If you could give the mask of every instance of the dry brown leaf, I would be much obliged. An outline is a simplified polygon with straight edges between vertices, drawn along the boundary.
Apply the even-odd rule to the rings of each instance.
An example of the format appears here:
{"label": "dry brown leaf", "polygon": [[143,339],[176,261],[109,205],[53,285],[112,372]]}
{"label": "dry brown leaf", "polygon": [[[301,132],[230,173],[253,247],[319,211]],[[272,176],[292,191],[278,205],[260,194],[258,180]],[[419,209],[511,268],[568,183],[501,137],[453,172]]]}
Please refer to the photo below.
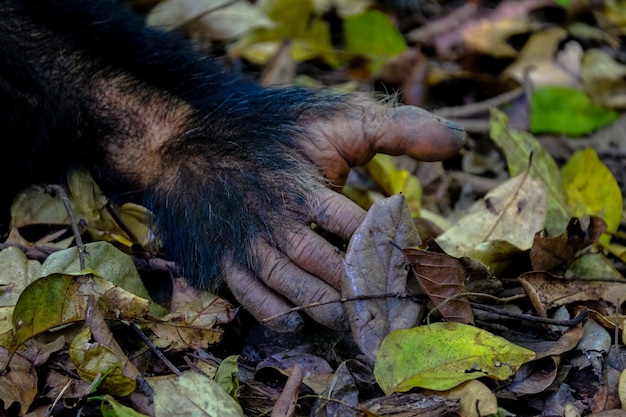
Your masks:
{"label": "dry brown leaf", "polygon": [[[30,361],[16,353],[11,359],[9,371],[0,375],[0,398],[4,405],[4,410],[11,408],[18,411],[20,416],[24,415],[29,408],[37,393],[37,374]],[[3,365],[8,359],[8,350],[4,347],[0,346],[0,361]],[[15,403],[19,404],[17,408],[12,405]]]}
{"label": "dry brown leaf", "polygon": [[532,267],[533,270],[551,270],[567,261],[572,259],[579,250],[597,241],[606,230],[606,223],[600,218],[593,216],[589,220],[584,227],[579,219],[575,218],[571,219],[566,229],[561,235],[553,237],[541,237],[537,235],[531,248],[529,254]]}
{"label": "dry brown leaf", "polygon": [[508,391],[522,395],[539,393],[545,391],[554,381],[558,372],[558,359],[553,357],[545,357],[522,365],[516,373],[512,382],[507,388]]}
{"label": "dry brown leaf", "polygon": [[556,276],[544,271],[535,271],[522,274],[519,279],[524,281],[534,289],[534,291],[546,309],[571,303],[583,301],[596,300],[604,300],[610,303],[620,302],[626,299],[626,282],[610,281],[600,281],[573,279],[568,279]]}
{"label": "dry brown leaf", "polygon": [[460,261],[446,254],[408,248],[403,250],[408,259],[411,270],[415,276],[417,281],[422,289],[429,297],[443,317],[448,321],[470,324],[474,323],[473,313],[467,297],[463,295],[466,291],[464,285],[467,275],[465,270]]}
{"label": "dry brown leaf", "polygon": [[304,374],[301,368],[296,364],[292,367],[290,375],[271,413],[271,417],[291,417],[295,416],[297,401]]}
{"label": "dry brown leaf", "polygon": [[560,44],[568,35],[567,31],[563,28],[553,27],[533,34],[520,53],[518,59],[503,72],[503,76],[514,79],[522,85],[529,77],[533,86],[543,86],[548,85],[553,86],[576,87],[579,85],[578,74],[572,72],[556,61],[556,53]]}
{"label": "dry brown leaf", "polygon": [[330,381],[317,403],[315,408],[311,415],[313,417],[350,416],[357,416],[355,412],[359,399],[359,391],[352,375],[351,365],[357,362],[352,360],[342,362],[335,372],[332,381]]}
{"label": "dry brown leaf", "polygon": [[421,240],[413,223],[407,203],[402,195],[396,195],[373,204],[365,219],[354,234],[349,244],[346,255],[346,272],[342,286],[342,296],[351,298],[376,295],[372,298],[346,302],[346,309],[348,313],[353,336],[363,353],[373,360],[384,337],[393,330],[414,327],[421,308],[419,304],[406,298],[401,298],[385,295],[390,294],[407,294],[407,277],[405,255],[391,243],[401,247],[413,247],[420,244]]}

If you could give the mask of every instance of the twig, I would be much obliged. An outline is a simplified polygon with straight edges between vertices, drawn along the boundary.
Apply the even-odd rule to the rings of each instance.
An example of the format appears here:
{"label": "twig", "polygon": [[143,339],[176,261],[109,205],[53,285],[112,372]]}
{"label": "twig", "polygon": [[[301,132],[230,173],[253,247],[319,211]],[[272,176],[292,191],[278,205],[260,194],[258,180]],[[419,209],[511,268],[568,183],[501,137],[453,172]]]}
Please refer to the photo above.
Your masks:
{"label": "twig", "polygon": [[589,312],[586,308],[571,320],[563,320],[553,319],[536,316],[520,313],[516,313],[504,310],[494,307],[473,302],[469,302],[470,306],[476,309],[498,314],[503,316],[530,321],[538,323],[569,327],[573,327],[587,320],[589,316]]}
{"label": "twig", "polygon": [[458,119],[458,118],[475,116],[477,114],[489,112],[490,109],[510,102],[521,96],[525,93],[525,88],[519,87],[492,98],[483,101],[455,107],[445,107],[435,110],[434,113],[445,118]]}
{"label": "twig", "polygon": [[60,186],[55,184],[51,184],[46,187],[46,191],[51,194],[56,194],[60,198],[64,205],[76,243],[78,252],[80,269],[84,270],[86,266],[85,263],[85,259],[86,249],[81,237],[71,204],[65,190]]}
{"label": "twig", "polygon": [[143,332],[136,323],[130,323],[131,328],[133,328],[140,337],[149,348],[156,354],[158,358],[162,360],[165,365],[176,375],[179,376],[182,374],[180,370],[159,350]]}
{"label": "twig", "polygon": [[426,299],[426,295],[399,293],[381,293],[377,294],[370,294],[351,297],[344,297],[334,300],[320,302],[316,302],[301,306],[297,306],[276,314],[267,317],[260,320],[261,323],[265,323],[293,312],[299,312],[310,308],[322,306],[335,303],[345,303],[351,301],[359,301],[380,298],[397,298],[420,299]]}

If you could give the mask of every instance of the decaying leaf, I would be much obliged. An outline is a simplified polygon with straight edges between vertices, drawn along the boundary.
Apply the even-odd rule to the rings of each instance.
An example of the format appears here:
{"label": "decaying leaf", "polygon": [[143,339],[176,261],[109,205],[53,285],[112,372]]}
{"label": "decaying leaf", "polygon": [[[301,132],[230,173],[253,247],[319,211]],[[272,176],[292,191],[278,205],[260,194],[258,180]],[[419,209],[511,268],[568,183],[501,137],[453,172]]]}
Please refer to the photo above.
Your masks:
{"label": "decaying leaf", "polygon": [[534,270],[545,270],[549,271],[571,260],[578,251],[598,241],[599,237],[606,231],[606,223],[601,219],[593,216],[582,222],[576,218],[571,219],[569,224],[564,232],[558,236],[552,237],[544,237],[536,235],[534,242],[529,254],[532,268]]}
{"label": "decaying leaf", "polygon": [[360,408],[365,410],[365,416],[370,417],[387,416],[410,417],[420,417],[439,416],[454,415],[459,411],[460,401],[457,399],[450,399],[435,395],[426,395],[421,393],[413,392],[411,393],[394,393],[390,395],[372,399],[361,404]]}
{"label": "decaying leaf", "polygon": [[584,85],[585,90],[596,103],[612,108],[626,108],[626,82],[623,77],[626,77],[626,66],[616,61],[607,53],[599,49],[592,48],[585,52],[582,62],[582,70],[581,75]]}
{"label": "decaying leaf", "polygon": [[372,295],[379,295],[375,298],[347,302],[346,305],[354,338],[364,354],[373,359],[383,338],[392,330],[415,326],[420,307],[417,303],[409,299],[393,297],[393,294],[407,294],[407,276],[405,255],[397,247],[413,247],[420,244],[421,240],[412,221],[406,201],[402,195],[396,195],[375,203],[369,211],[365,219],[354,234],[349,244],[346,255],[346,272],[342,286],[342,296],[347,297],[356,297]]}
{"label": "decaying leaf", "polygon": [[460,406],[459,415],[465,417],[479,417],[497,414],[498,410],[498,402],[496,396],[489,387],[477,380],[470,380],[446,392],[439,392],[438,394],[445,398],[460,399]]}
{"label": "decaying leaf", "polygon": [[12,320],[14,307],[22,291],[34,280],[36,271],[40,268],[39,262],[28,259],[21,250],[15,247],[10,247],[0,251],[0,288],[3,288],[0,292],[0,345],[5,346],[9,345],[13,330]]}
{"label": "decaying leaf", "polygon": [[349,415],[357,407],[359,399],[359,391],[350,370],[350,363],[354,363],[354,361],[343,361],[337,368],[330,382],[317,402],[316,407],[311,417],[322,417],[340,415]]}
{"label": "decaying leaf", "polygon": [[175,349],[186,347],[205,348],[209,345],[219,342],[223,336],[223,332],[216,326],[232,321],[237,311],[228,301],[207,292],[198,293],[197,298],[183,305],[175,311],[160,318],[160,321],[145,324],[154,332],[156,338],[155,345],[162,348]]}
{"label": "decaying leaf", "polygon": [[148,16],[147,20],[150,25],[168,30],[172,30],[183,25],[193,24],[194,29],[205,36],[209,35],[212,39],[221,40],[237,38],[245,33],[258,28],[270,28],[275,25],[263,12],[260,8],[247,2],[220,0],[182,0],[172,1],[168,0],[162,2],[153,9]]}
{"label": "decaying leaf", "polygon": [[73,339],[69,351],[70,359],[75,366],[81,379],[90,383],[100,377],[98,387],[100,391],[116,396],[125,396],[131,394],[135,389],[139,372],[126,355],[113,336],[98,308],[95,308],[95,300],[92,294],[89,298],[89,307],[84,329]]}
{"label": "decaying leaf", "polygon": [[549,235],[558,235],[563,231],[573,214],[572,210],[568,203],[566,194],[559,168],[556,162],[535,137],[530,133],[509,128],[507,115],[499,110],[493,109],[490,116],[490,136],[506,156],[508,168],[511,176],[518,176],[527,170],[532,154],[532,163],[530,167],[530,176],[541,180],[546,189],[548,210],[546,215],[545,228]]}
{"label": "decaying leaf", "polygon": [[[183,416],[200,415],[210,417],[244,417],[243,412],[235,400],[231,397],[212,379],[193,371],[188,371],[176,376],[170,376],[146,378],[147,382],[154,391],[154,408],[156,416]],[[176,395],[172,395],[174,391]]]}
{"label": "decaying leaf", "polygon": [[406,330],[398,330],[391,333],[384,341],[379,350],[375,365],[374,372],[377,381],[385,393],[402,392],[418,387],[441,391],[453,388],[466,381],[482,377],[488,377],[503,380],[514,374],[521,364],[534,359],[536,353],[513,344],[502,338],[480,329],[459,323],[435,323]]}
{"label": "decaying leaf", "polygon": [[577,73],[571,71],[571,69],[564,67],[554,58],[562,41],[567,38],[568,33],[565,29],[558,27],[551,27],[544,30],[533,33],[524,46],[515,62],[508,67],[502,74],[514,79],[521,84],[530,82],[534,87],[547,85],[554,86],[564,86],[573,87],[578,84]]}
{"label": "decaying leaf", "polygon": [[490,272],[495,274],[509,266],[511,260],[521,252],[530,249],[536,233],[543,229],[546,215],[546,195],[542,181],[530,177],[526,172],[507,181],[490,192],[485,197],[474,204],[465,216],[435,240],[446,253],[457,258],[466,256],[480,261],[489,268]]}
{"label": "decaying leaf", "polygon": [[428,295],[446,321],[473,324],[473,313],[467,297],[463,295],[466,291],[464,284],[467,277],[466,271],[460,261],[446,254],[408,248],[403,250],[407,258],[411,269],[423,291]]}
{"label": "decaying leaf", "polygon": [[595,300],[604,300],[611,303],[622,302],[626,299],[626,282],[614,280],[605,281],[576,279],[572,279],[555,276],[547,272],[541,271],[523,273],[519,278],[527,282],[533,289],[546,309],[554,307],[582,301]]}
{"label": "decaying leaf", "polygon": [[396,166],[396,161],[390,156],[382,154],[377,154],[364,168],[385,194],[390,196],[401,193],[403,194],[414,218],[420,216],[422,197],[422,187],[418,179],[408,171],[400,169]]}
{"label": "decaying leaf", "polygon": [[[5,410],[10,407],[18,413],[22,417],[29,409],[38,392],[37,388],[38,382],[37,372],[32,363],[21,355],[13,355],[10,365],[10,372],[5,372],[0,375],[0,399],[2,400]],[[0,365],[5,365],[9,358],[9,351],[4,347],[0,345]]]}

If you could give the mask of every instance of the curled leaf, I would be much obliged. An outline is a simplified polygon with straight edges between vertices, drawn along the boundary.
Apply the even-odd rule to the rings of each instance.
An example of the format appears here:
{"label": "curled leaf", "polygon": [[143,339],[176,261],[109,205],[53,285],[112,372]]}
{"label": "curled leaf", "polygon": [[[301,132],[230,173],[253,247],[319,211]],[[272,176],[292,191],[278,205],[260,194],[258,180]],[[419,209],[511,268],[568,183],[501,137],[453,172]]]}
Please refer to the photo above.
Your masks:
{"label": "curled leaf", "polygon": [[352,237],[346,253],[346,272],[342,286],[343,297],[355,298],[374,295],[377,297],[346,302],[346,305],[354,338],[364,354],[373,359],[383,338],[392,330],[414,326],[421,307],[412,300],[392,296],[398,294],[405,294],[407,282],[406,260],[401,250],[397,249],[392,242],[401,247],[417,246],[421,241],[412,221],[406,201],[402,195],[396,195],[374,204],[364,220]]}

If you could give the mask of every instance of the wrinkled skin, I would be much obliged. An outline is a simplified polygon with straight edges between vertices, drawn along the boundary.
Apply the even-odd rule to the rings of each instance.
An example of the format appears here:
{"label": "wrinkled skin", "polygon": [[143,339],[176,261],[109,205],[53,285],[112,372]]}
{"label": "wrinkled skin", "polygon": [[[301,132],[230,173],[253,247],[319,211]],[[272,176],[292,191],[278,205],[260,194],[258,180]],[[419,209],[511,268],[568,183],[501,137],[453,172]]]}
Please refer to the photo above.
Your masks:
{"label": "wrinkled skin", "polygon": [[[439,118],[419,108],[408,106],[394,108],[377,103],[370,99],[358,97],[345,107],[345,111],[328,120],[304,120],[307,135],[303,152],[334,185],[343,185],[351,167],[364,165],[378,152],[393,155],[403,154],[425,161],[443,160],[457,153],[463,145],[466,134],[459,125]],[[302,326],[302,318],[296,312],[280,315],[293,306],[285,298],[297,306],[336,300],[341,296],[340,285],[344,271],[343,253],[308,227],[295,225],[288,233],[287,241],[279,250],[266,244],[258,245],[259,257],[265,261],[256,276],[232,265],[227,270],[226,279],[230,288],[237,298],[259,320],[278,314],[279,317],[265,324],[276,330],[293,331]],[[347,198],[329,189],[319,191],[317,212],[310,221],[348,241],[365,216],[365,211]],[[306,311],[318,322],[332,329],[347,330],[348,323],[341,303],[331,303]]]}

